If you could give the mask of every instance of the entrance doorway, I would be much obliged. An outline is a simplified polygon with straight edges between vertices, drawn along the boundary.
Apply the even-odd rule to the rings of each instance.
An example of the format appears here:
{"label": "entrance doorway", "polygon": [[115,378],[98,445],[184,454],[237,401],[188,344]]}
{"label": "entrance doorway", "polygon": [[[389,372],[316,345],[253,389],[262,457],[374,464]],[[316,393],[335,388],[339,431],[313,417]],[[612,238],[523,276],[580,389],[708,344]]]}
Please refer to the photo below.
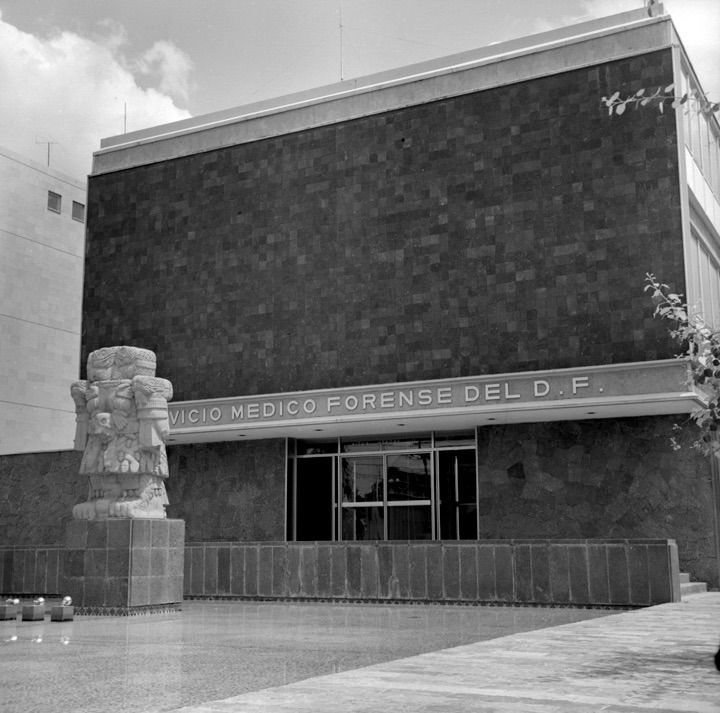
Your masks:
{"label": "entrance doorway", "polygon": [[438,492],[438,514],[440,539],[478,539],[476,461],[475,450],[440,450],[436,452]]}
{"label": "entrance doorway", "polygon": [[289,446],[288,475],[288,539],[298,541],[332,541],[477,539],[478,523],[475,432],[431,433],[397,439],[336,439],[332,441],[290,441]]}

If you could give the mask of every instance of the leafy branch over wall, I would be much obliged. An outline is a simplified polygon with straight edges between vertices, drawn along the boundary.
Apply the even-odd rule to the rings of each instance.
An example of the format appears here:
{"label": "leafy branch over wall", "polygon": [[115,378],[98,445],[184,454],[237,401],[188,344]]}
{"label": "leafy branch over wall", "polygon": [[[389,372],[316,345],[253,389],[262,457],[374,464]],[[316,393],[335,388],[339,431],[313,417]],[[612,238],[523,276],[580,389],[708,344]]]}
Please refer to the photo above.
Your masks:
{"label": "leafy branch over wall", "polygon": [[681,106],[685,106],[686,110],[706,115],[710,115],[720,112],[720,102],[710,102],[701,92],[691,91],[679,96],[675,94],[675,85],[671,84],[665,87],[661,86],[654,89],[642,88],[633,94],[623,97],[619,91],[614,92],[610,97],[603,96],[601,102],[607,107],[609,115],[622,115],[631,105],[636,109],[650,105],[655,105],[661,114],[665,111],[666,104],[675,109]]}
{"label": "leafy branch over wall", "polygon": [[[720,332],[712,330],[705,322],[699,313],[691,313],[681,295],[672,292],[667,284],[660,283],[653,274],[647,272],[645,290],[650,293],[655,307],[654,315],[671,322],[670,335],[683,346],[685,351],[677,357],[687,359],[690,366],[690,382],[701,389],[707,396],[707,406],[694,411],[690,418],[699,427],[699,435],[692,446],[706,454],[717,452],[718,448],[717,437],[720,430]],[[674,449],[681,448],[674,436],[671,440]],[[683,427],[676,424],[674,428],[679,432]]]}

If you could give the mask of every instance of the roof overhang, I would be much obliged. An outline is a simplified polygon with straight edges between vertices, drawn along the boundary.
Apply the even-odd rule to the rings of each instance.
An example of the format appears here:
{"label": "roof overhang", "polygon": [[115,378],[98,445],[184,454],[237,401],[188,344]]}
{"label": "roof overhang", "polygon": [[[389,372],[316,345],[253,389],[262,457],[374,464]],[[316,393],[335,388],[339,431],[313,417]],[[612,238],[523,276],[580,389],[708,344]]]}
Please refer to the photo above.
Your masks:
{"label": "roof overhang", "polygon": [[688,414],[706,405],[706,395],[689,385],[688,364],[683,360],[668,360],[408,382],[177,402],[169,405],[170,429],[169,444],[247,440],[290,437],[303,439],[382,434],[407,434],[420,431],[461,429],[504,424]]}

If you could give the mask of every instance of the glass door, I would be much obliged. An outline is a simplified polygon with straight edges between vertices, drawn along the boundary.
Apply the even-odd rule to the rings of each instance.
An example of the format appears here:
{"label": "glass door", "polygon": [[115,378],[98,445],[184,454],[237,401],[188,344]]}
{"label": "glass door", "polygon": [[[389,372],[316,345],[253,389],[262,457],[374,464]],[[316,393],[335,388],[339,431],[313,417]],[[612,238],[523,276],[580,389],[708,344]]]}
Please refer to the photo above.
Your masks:
{"label": "glass door", "polygon": [[333,523],[335,495],[334,456],[324,457],[297,458],[295,476],[295,505],[294,516],[295,528],[294,539],[298,541],[333,541]]}
{"label": "glass door", "polygon": [[432,461],[430,453],[389,454],[385,458],[385,463],[387,486],[387,540],[411,540],[434,539],[432,509],[433,494]]}
{"label": "glass door", "polygon": [[477,486],[475,449],[466,449],[462,450],[439,450],[436,454],[437,458],[438,508],[440,539],[477,539]]}
{"label": "glass door", "polygon": [[340,476],[341,510],[339,527],[343,540],[434,539],[432,458],[429,452],[417,453],[395,453],[384,455],[343,456],[340,460]]}

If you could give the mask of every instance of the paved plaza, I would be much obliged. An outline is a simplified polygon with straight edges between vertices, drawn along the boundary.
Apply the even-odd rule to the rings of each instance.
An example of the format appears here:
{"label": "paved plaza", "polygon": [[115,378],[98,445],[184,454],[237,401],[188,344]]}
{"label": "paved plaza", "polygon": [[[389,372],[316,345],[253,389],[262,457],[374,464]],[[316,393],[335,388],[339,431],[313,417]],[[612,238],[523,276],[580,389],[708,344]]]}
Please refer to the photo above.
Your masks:
{"label": "paved plaza", "polygon": [[720,677],[711,660],[720,640],[720,592],[688,596],[683,602],[618,613],[595,610],[423,605],[393,605],[187,601],[181,613],[120,618],[79,616],[72,622],[0,622],[0,710],[15,713],[62,711],[67,713],[175,711],[179,713],[224,713],[286,711],[321,713],[328,711],[455,712],[650,711],[720,712]]}

